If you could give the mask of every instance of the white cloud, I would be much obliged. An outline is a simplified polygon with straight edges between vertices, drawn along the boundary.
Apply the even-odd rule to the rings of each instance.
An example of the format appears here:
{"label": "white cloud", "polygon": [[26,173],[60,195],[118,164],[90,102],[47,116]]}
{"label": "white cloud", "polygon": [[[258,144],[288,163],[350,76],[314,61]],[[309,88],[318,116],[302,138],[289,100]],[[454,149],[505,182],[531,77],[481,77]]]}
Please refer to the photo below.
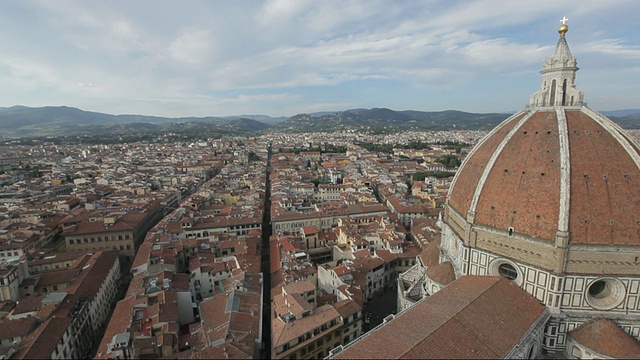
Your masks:
{"label": "white cloud", "polygon": [[205,29],[194,28],[185,30],[173,41],[168,45],[168,52],[173,59],[181,63],[194,64],[202,63],[208,60],[211,55],[211,51],[213,43],[213,39],[210,33]]}
{"label": "white cloud", "polygon": [[604,39],[599,41],[586,43],[580,47],[580,51],[600,53],[617,56],[630,59],[640,59],[640,46],[629,46],[624,44],[622,39]]}
{"label": "white cloud", "polygon": [[[371,90],[365,86],[386,86],[392,82],[399,97],[413,99],[415,91],[454,91],[480,80],[486,81],[537,73],[555,44],[555,28],[564,14],[570,18],[570,46],[581,64],[597,61],[618,65],[605,65],[611,77],[625,73],[640,56],[635,20],[631,15],[636,3],[624,0],[613,3],[590,0],[560,3],[553,0],[534,2],[506,2],[499,0],[464,2],[431,1],[403,2],[379,0],[365,1],[316,1],[304,0],[252,2],[198,1],[176,4],[158,4],[151,1],[90,3],[63,0],[20,3],[27,17],[15,22],[9,6],[0,18],[0,81],[14,90],[1,92],[4,102],[27,104],[35,92],[40,99],[63,99],[69,104],[81,107],[85,104],[123,109],[130,103],[131,111],[190,112],[225,113],[248,106],[268,106],[270,101],[261,101],[273,95],[271,110],[317,108],[333,104],[357,106]],[[588,71],[597,79],[601,70],[596,66]]]}

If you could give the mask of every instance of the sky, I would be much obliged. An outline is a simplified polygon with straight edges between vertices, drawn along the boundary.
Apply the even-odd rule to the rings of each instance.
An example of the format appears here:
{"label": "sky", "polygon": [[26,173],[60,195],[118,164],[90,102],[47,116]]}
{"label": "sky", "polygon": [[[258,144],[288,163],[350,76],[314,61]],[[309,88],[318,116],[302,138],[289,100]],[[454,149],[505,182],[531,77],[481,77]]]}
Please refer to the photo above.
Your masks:
{"label": "sky", "polygon": [[359,108],[385,107],[395,110],[439,111],[452,109],[473,112],[510,112],[522,109],[529,102],[529,95],[538,89],[543,61],[550,57],[557,41],[560,18],[568,17],[567,42],[580,67],[575,82],[590,107],[600,111],[640,108],[640,27],[637,20],[640,7],[638,0],[535,0],[480,0],[476,1],[424,0],[326,0],[224,1],[110,0],[3,1],[0,16],[0,106],[67,106],[112,114],[136,114],[174,117],[255,114],[278,116]]}

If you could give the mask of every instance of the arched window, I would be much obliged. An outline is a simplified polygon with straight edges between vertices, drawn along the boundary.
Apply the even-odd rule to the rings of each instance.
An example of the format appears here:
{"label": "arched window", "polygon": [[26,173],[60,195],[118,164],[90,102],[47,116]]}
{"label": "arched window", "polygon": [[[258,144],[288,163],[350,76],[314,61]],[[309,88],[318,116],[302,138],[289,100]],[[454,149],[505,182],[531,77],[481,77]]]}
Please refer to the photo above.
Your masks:
{"label": "arched window", "polygon": [[563,87],[562,92],[563,90],[562,97],[562,106],[566,106],[566,99],[567,83],[567,79],[564,79],[563,83]]}
{"label": "arched window", "polygon": [[550,99],[549,106],[554,106],[555,104],[556,86],[556,80],[554,79],[551,84]]}

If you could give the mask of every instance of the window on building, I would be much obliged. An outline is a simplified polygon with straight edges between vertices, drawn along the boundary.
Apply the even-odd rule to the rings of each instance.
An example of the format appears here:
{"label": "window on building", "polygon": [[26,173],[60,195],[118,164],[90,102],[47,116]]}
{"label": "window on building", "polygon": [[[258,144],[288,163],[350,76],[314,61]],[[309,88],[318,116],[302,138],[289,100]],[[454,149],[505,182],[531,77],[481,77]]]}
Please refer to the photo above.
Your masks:
{"label": "window on building", "polygon": [[53,291],[57,291],[58,290],[58,286],[56,285],[53,286]]}
{"label": "window on building", "polygon": [[599,281],[595,281],[589,288],[588,291],[589,295],[595,298],[603,298],[607,296],[608,296],[611,291],[610,286],[608,286],[607,282],[606,282],[602,280],[597,280]]}
{"label": "window on building", "polygon": [[555,339],[551,338],[548,338],[547,341],[547,345],[550,347],[555,347]]}
{"label": "window on building", "polygon": [[498,271],[500,275],[510,280],[515,280],[518,276],[518,274],[516,270],[512,265],[507,263],[504,263],[499,266]]}
{"label": "window on building", "polygon": [[126,249],[129,250],[131,249],[131,246],[130,245],[126,245]]}

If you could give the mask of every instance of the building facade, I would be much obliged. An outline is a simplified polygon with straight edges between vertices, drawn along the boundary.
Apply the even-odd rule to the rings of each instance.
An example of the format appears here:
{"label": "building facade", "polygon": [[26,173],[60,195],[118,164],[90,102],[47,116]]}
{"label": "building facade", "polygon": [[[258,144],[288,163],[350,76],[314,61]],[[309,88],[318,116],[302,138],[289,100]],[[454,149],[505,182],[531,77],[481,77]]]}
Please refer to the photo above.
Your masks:
{"label": "building facade", "polygon": [[[532,95],[529,106],[501,123],[471,151],[454,180],[444,213],[441,242],[434,254],[438,264],[419,264],[426,273],[424,279],[415,274],[416,284],[406,281],[402,288],[427,295],[442,290],[451,280],[468,275],[501,276],[511,280],[546,306],[551,315],[545,326],[543,342],[539,350],[574,357],[569,347],[581,346],[572,334],[581,331],[594,318],[608,319],[637,342],[640,337],[640,270],[638,266],[640,238],[640,146],[612,121],[586,106],[574,83],[577,66],[566,41],[567,26],[563,24],[559,29],[560,37],[552,56],[543,65],[541,88]],[[607,345],[603,343],[582,345],[603,356],[616,357],[596,349]],[[450,270],[450,279],[443,275],[445,266]],[[614,335],[602,334],[606,339]]]}

